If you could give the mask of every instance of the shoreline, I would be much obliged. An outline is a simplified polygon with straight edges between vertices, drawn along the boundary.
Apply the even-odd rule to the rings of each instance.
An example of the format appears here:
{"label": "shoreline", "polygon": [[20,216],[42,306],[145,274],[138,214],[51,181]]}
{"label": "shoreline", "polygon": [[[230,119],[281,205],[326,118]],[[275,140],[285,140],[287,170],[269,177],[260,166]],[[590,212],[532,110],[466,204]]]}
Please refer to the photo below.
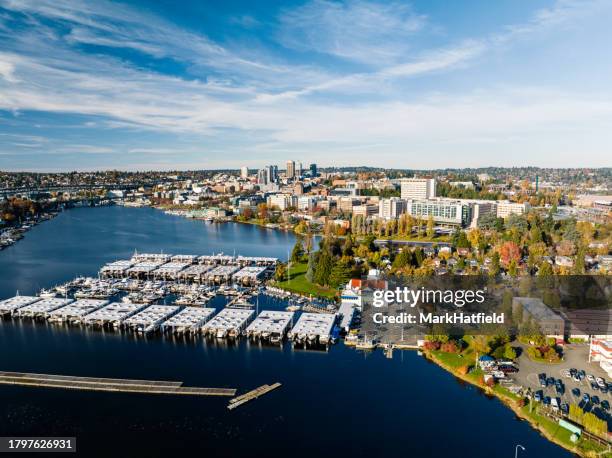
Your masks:
{"label": "shoreline", "polygon": [[[430,361],[449,373],[453,376],[479,389],[487,395],[493,396],[508,408],[513,411],[515,415],[523,421],[528,422],[530,426],[551,442],[570,452],[582,457],[598,457],[605,456],[612,457],[612,452],[604,454],[593,451],[587,451],[586,453],[577,446],[571,447],[553,435],[543,427],[541,426],[539,422],[529,417],[523,412],[522,408],[527,407],[531,401],[523,406],[517,406],[519,399],[518,395],[516,399],[489,386],[480,384],[467,374],[462,374],[452,367],[441,360],[434,354],[430,351],[423,351],[423,355]],[[494,385],[503,388],[498,384]]]}

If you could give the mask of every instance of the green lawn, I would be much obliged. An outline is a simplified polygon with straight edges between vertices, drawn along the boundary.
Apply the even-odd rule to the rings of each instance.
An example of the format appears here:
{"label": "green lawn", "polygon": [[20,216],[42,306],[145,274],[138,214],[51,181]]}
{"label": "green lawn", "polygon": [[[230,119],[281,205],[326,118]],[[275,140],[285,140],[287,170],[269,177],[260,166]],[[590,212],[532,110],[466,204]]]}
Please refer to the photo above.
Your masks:
{"label": "green lawn", "polygon": [[289,271],[290,275],[289,280],[281,282],[276,282],[275,286],[292,292],[326,298],[330,299],[336,297],[337,290],[329,288],[321,287],[308,281],[305,276],[307,269],[307,263],[303,262],[302,263],[292,264]]}

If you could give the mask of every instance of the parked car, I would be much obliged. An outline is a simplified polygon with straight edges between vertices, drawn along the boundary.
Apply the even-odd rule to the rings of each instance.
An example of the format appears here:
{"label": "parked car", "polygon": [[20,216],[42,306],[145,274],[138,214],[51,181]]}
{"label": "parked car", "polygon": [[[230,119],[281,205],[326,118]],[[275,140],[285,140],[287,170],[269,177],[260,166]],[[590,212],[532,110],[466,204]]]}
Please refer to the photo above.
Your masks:
{"label": "parked car", "polygon": [[591,374],[587,374],[586,377],[589,382],[593,382],[595,381],[595,377]]}
{"label": "parked car", "polygon": [[562,395],[565,393],[565,389],[563,384],[557,384],[555,387],[556,392],[558,395]]}
{"label": "parked car", "polygon": [[567,403],[563,403],[560,408],[561,410],[564,414],[568,414],[569,412],[569,405]]}
{"label": "parked car", "polygon": [[600,387],[602,387],[607,386],[603,378],[599,377],[597,377],[596,380],[597,385]]}
{"label": "parked car", "polygon": [[534,395],[534,397],[535,401],[540,402],[542,401],[542,397],[543,395],[542,391],[537,391]]}
{"label": "parked car", "polygon": [[572,375],[569,370],[564,370],[562,374],[563,376],[567,378],[571,378],[572,376]]}
{"label": "parked car", "polygon": [[591,398],[591,402],[596,405],[600,403],[600,400],[598,396],[597,395],[593,395]]}
{"label": "parked car", "polygon": [[607,386],[603,386],[605,387],[601,387],[600,390],[601,394],[607,394],[609,390],[608,390]]}
{"label": "parked car", "polygon": [[591,389],[595,390],[593,391],[597,391],[599,390],[599,386],[594,382],[592,382],[591,385]]}
{"label": "parked car", "polygon": [[547,386],[551,386],[554,385],[555,381],[556,380],[552,377],[548,377],[546,381]]}
{"label": "parked car", "polygon": [[608,401],[606,400],[602,400],[601,403],[601,408],[605,410],[609,410],[610,409],[610,405]]}
{"label": "parked car", "polygon": [[551,403],[551,397],[549,396],[545,396],[547,397],[544,397],[543,401],[545,405],[550,405]]}
{"label": "parked car", "polygon": [[500,365],[499,367],[498,365],[498,370],[506,374],[511,373],[515,373],[519,371],[517,367],[505,365]]}
{"label": "parked car", "polygon": [[584,393],[582,399],[585,403],[589,403],[590,401],[590,397],[588,393]]}
{"label": "parked car", "polygon": [[575,397],[579,397],[580,395],[580,389],[578,388],[574,388],[572,389],[572,393]]}

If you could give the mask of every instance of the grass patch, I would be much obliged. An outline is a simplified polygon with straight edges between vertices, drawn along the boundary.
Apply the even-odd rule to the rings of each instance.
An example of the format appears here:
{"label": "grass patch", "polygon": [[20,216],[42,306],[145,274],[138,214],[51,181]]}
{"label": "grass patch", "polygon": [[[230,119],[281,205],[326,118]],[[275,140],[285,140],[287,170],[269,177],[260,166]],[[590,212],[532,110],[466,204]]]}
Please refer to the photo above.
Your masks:
{"label": "grass patch", "polygon": [[290,268],[289,273],[290,274],[289,279],[281,282],[276,282],[275,286],[279,287],[288,291],[300,294],[332,299],[337,295],[337,290],[320,286],[312,283],[306,279],[307,263],[305,262],[298,263],[293,263]]}

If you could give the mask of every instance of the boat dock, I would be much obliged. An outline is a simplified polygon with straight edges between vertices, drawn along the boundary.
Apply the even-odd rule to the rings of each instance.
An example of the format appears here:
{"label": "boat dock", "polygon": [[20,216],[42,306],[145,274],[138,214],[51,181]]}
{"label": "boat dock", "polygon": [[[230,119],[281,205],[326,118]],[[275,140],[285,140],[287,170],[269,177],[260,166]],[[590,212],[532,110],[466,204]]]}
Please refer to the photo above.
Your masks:
{"label": "boat dock", "polygon": [[235,396],[236,389],[230,388],[216,388],[184,387],[181,382],[151,381],[141,380],[98,378],[56,375],[10,372],[0,372],[0,384],[9,385],[32,386],[39,387],[112,392],[130,392],[150,394],[162,394],[208,396]]}
{"label": "boat dock", "polygon": [[216,310],[213,308],[191,307],[186,307],[178,313],[174,315],[164,322],[159,328],[164,332],[170,332],[176,334],[182,334],[187,333],[194,334],[199,333],[201,328],[214,314]]}
{"label": "boat dock", "polygon": [[202,327],[202,331],[204,335],[208,335],[219,338],[224,338],[228,336],[234,337],[238,337],[253,317],[255,313],[253,310],[245,309],[225,308],[217,315]]}
{"label": "boat dock", "polygon": [[186,280],[199,283],[205,279],[205,274],[214,268],[212,265],[200,264],[191,265],[185,269],[177,273],[177,280]]}
{"label": "boat dock", "polygon": [[151,305],[138,313],[126,319],[122,324],[128,329],[142,333],[147,333],[157,330],[162,323],[169,318],[174,315],[180,310],[180,306],[168,305]]}
{"label": "boat dock", "polygon": [[267,267],[259,266],[248,266],[244,267],[237,272],[233,274],[233,279],[235,282],[247,285],[250,284],[254,284],[258,281],[263,278],[266,272]]}
{"label": "boat dock", "polygon": [[103,327],[108,326],[116,328],[120,327],[123,321],[146,308],[147,304],[136,304],[121,302],[113,302],[89,314],[82,319],[83,323],[87,325]]}
{"label": "boat dock", "polygon": [[205,278],[206,280],[218,283],[223,283],[227,282],[232,278],[233,274],[241,268],[239,266],[231,265],[221,265],[214,268],[205,274]]}
{"label": "boat dock", "polygon": [[0,301],[0,316],[9,315],[13,313],[19,308],[24,307],[33,303],[40,300],[41,298],[34,296],[22,296],[18,295],[11,298]]}
{"label": "boat dock", "polygon": [[146,260],[144,261],[140,261],[135,264],[131,267],[125,270],[125,274],[132,278],[144,278],[148,277],[151,273],[163,265],[164,261]]}
{"label": "boat dock", "polygon": [[72,302],[64,306],[51,311],[47,313],[48,321],[51,322],[69,322],[75,324],[79,324],[84,316],[108,304],[108,300],[96,299],[79,299],[74,302]]}
{"label": "boat dock", "polygon": [[263,385],[255,389],[244,394],[234,398],[229,401],[228,409],[231,410],[239,406],[257,398],[281,386],[281,383],[277,382],[272,385]]}
{"label": "boat dock", "polygon": [[293,320],[294,312],[284,311],[262,311],[259,315],[246,329],[246,336],[257,339],[269,339],[273,342],[280,342],[287,332]]}
{"label": "boat dock", "polygon": [[45,298],[20,308],[14,311],[12,315],[22,318],[45,318],[49,312],[50,312],[65,306],[73,302],[73,299],[56,297],[54,298]]}
{"label": "boat dock", "polygon": [[190,265],[190,263],[182,262],[177,262],[173,261],[162,265],[153,271],[152,274],[155,279],[173,280],[177,279],[179,273],[184,269]]}
{"label": "boat dock", "polygon": [[330,340],[332,329],[336,320],[336,315],[304,312],[302,314],[293,328],[288,334],[289,338],[296,343],[316,343],[317,341],[322,344],[327,344]]}

